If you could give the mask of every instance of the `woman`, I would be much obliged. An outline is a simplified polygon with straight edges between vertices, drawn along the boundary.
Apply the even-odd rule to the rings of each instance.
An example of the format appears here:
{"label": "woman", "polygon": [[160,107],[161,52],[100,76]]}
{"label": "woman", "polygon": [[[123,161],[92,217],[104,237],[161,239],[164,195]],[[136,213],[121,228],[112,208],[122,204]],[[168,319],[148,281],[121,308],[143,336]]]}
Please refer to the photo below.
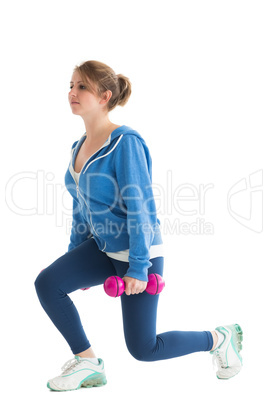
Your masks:
{"label": "woman", "polygon": [[242,360],[240,355],[242,336],[242,331],[239,325],[221,326],[214,331],[192,332],[172,331],[156,335],[156,321],[158,296],[152,296],[145,292],[149,273],[156,273],[162,276],[164,261],[161,232],[152,189],[152,160],[147,146],[140,133],[125,125],[116,125],[109,120],[109,112],[118,105],[122,106],[126,104],[131,94],[131,84],[128,78],[120,74],[116,75],[112,69],[103,63],[91,60],[75,67],[70,83],[69,102],[73,114],[81,116],[84,121],[86,132],[72,147],[70,163],[65,178],[65,184],[73,199],[73,217],[69,248],[67,252],[39,274],[35,284],[40,303],[52,321],[67,341],[75,357],[64,365],[62,374],[50,380],[47,385],[51,390],[60,391],[73,390],[82,387],[100,386],[106,384],[106,379],[103,360],[96,357],[84,331],[77,311],[68,294],[78,289],[100,285],[110,276],[118,275],[125,281],[125,292],[121,297],[125,339],[128,350],[137,359],[143,361],[153,361],[172,358],[200,351],[211,351],[218,364],[217,377],[221,379],[231,378],[241,370]]}

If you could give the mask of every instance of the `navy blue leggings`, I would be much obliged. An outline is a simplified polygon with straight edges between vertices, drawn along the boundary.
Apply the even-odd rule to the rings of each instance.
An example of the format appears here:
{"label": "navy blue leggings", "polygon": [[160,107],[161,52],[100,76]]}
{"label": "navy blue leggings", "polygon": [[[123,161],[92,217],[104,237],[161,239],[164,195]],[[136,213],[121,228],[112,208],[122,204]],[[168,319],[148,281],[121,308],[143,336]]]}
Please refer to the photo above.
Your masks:
{"label": "navy blue leggings", "polygon": [[[110,276],[116,275],[123,278],[129,266],[128,262],[119,261],[109,257],[97,247],[96,241],[92,238],[87,240],[71,251],[65,254],[55,261],[38,275],[35,282],[36,290],[41,304],[44,309],[54,324],[66,340],[74,354],[78,354],[91,346],[84,331],[79,315],[75,306],[68,294],[82,288],[100,285]],[[212,334],[208,331],[198,332],[172,331],[156,335],[156,324],[157,308],[159,296],[153,296],[144,292],[140,294],[128,296],[124,293],[121,298],[125,340],[128,350],[137,360],[146,361],[153,361],[172,358],[200,351],[208,351],[212,349],[213,343]],[[152,265],[148,273],[157,273],[163,276],[164,256],[151,259]]]}

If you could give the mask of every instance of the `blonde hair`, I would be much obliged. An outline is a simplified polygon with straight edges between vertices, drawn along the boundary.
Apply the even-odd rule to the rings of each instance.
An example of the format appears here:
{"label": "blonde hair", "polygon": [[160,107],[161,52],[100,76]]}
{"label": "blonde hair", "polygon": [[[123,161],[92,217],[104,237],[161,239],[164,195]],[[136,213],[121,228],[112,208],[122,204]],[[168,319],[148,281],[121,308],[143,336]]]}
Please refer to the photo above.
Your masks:
{"label": "blonde hair", "polygon": [[118,105],[123,106],[127,103],[129,98],[131,94],[131,83],[128,77],[121,74],[115,74],[114,70],[107,65],[101,62],[93,60],[90,60],[74,67],[74,72],[78,72],[81,77],[83,81],[84,85],[88,91],[101,97],[104,92],[108,90],[112,91],[112,95],[107,104],[108,111],[112,110]]}

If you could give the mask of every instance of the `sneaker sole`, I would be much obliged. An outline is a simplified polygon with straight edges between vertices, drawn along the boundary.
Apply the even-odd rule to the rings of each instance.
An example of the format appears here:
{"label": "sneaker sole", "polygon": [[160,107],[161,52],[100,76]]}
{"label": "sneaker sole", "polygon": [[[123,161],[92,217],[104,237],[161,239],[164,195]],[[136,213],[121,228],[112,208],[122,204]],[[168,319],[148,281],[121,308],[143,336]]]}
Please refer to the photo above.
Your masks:
{"label": "sneaker sole", "polygon": [[103,375],[99,376],[97,377],[99,378],[91,378],[93,377],[84,380],[80,386],[79,388],[82,387],[90,388],[95,387],[99,387],[103,386],[107,384],[107,380],[105,376]]}
{"label": "sneaker sole", "polygon": [[78,390],[83,387],[88,388],[96,387],[100,387],[105,385],[107,384],[107,380],[105,376],[106,375],[100,375],[98,374],[93,376],[91,375],[89,376],[82,381],[77,388],[71,389],[61,389],[63,390],[53,389],[50,385],[48,381],[47,386],[51,391],[61,392]]}
{"label": "sneaker sole", "polygon": [[[228,327],[231,329],[233,335],[232,337],[232,341],[231,341],[238,354],[242,350],[243,332],[241,328],[238,324],[235,324]],[[242,363],[242,361],[241,356],[239,356],[239,357]]]}

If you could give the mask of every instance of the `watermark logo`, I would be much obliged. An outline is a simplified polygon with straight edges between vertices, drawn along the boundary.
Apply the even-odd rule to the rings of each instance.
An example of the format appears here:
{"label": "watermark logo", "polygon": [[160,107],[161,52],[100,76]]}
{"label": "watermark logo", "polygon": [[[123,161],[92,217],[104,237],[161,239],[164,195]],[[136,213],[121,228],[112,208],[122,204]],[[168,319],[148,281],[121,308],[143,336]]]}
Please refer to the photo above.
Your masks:
{"label": "watermark logo", "polygon": [[[175,176],[172,171],[167,171],[166,179],[164,184],[155,183],[142,189],[139,185],[127,185],[119,190],[113,177],[102,174],[93,174],[87,175],[87,180],[79,191],[79,203],[78,209],[83,208],[85,215],[90,211],[89,221],[92,225],[97,222],[102,222],[104,226],[95,230],[112,233],[114,228],[106,224],[105,217],[116,207],[120,217],[128,215],[130,217],[144,213],[149,218],[144,220],[143,230],[146,231],[147,222],[154,222],[154,217],[149,216],[156,213],[160,220],[160,224],[163,234],[190,235],[208,235],[214,234],[214,226],[212,222],[208,222],[205,218],[207,211],[207,197],[214,188],[213,183],[195,185],[191,183],[176,183]],[[20,172],[11,176],[6,185],[6,203],[9,209],[14,213],[21,216],[48,215],[55,217],[55,226],[60,227],[65,226],[68,235],[72,229],[72,207],[69,192],[63,184],[55,183],[55,176],[52,172],[39,171],[35,172]],[[90,209],[85,202],[86,195],[82,196],[82,192],[101,196],[105,195],[110,205],[104,205],[104,209],[95,203]],[[127,200],[136,201],[132,205],[132,211],[124,204]],[[76,193],[76,184],[68,185],[68,189]],[[119,234],[124,228],[120,226],[121,219],[117,228]],[[137,230],[140,231],[139,220],[137,216]],[[95,219],[98,214],[102,218]]]}
{"label": "watermark logo", "polygon": [[[130,211],[126,211],[121,198],[123,193],[125,199],[141,201],[138,204],[146,214],[150,214],[150,203],[155,204],[152,209],[160,218],[160,225],[164,234],[203,235],[214,234],[214,224],[205,219],[207,212],[207,199],[214,187],[213,183],[195,185],[190,183],[176,184],[172,170],[168,171],[164,185],[153,183],[151,187],[151,192],[144,196],[145,189],[129,185],[120,190],[120,195],[115,183],[106,175],[91,175],[88,179],[88,194],[94,194],[99,191],[100,181],[102,178],[104,191],[108,192],[111,199],[107,211],[99,211],[103,215],[114,207],[120,208],[121,212],[130,214]],[[67,189],[63,184],[55,183],[55,175],[50,172],[38,171],[36,172],[20,172],[12,176],[6,184],[6,204],[13,213],[26,216],[37,215],[50,215],[55,217],[55,224],[59,227],[65,226],[69,235],[72,227],[72,207]],[[263,170],[260,169],[237,181],[229,190],[227,196],[227,206],[230,216],[246,228],[258,233],[263,232]],[[138,209],[135,213],[140,213],[140,209]]]}
{"label": "watermark logo", "polygon": [[251,230],[257,233],[261,233],[263,230],[263,170],[261,169],[235,183],[230,189],[227,196],[227,207],[230,214],[238,223]]}

